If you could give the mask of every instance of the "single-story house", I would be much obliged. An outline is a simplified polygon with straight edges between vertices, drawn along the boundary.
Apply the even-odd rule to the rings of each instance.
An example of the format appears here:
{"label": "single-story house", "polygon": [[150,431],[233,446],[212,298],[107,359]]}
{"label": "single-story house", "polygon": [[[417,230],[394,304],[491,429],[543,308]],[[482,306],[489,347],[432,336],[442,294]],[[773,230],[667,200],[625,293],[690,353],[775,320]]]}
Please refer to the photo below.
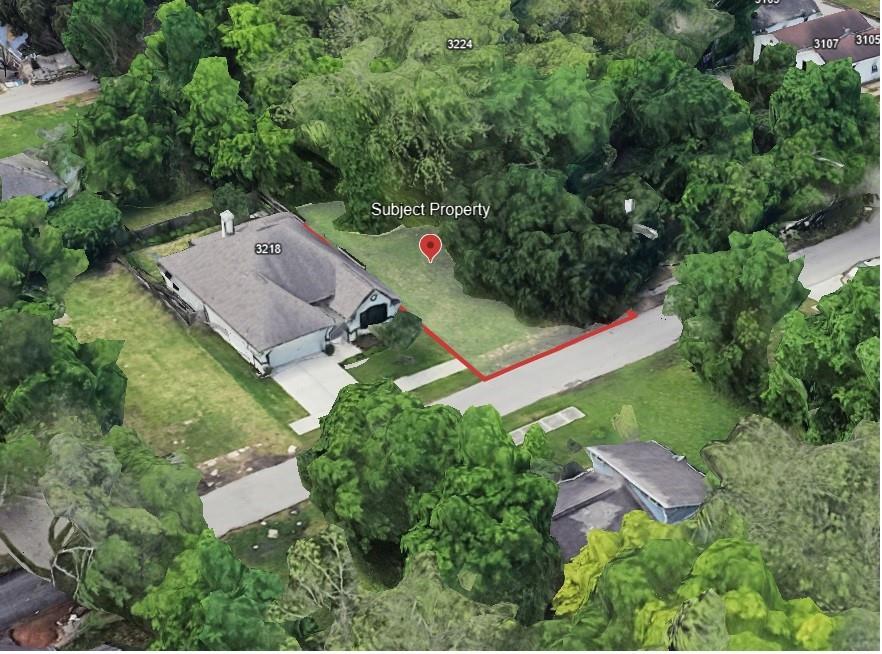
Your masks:
{"label": "single-story house", "polygon": [[234,226],[231,212],[222,212],[222,230],[193,240],[189,249],[158,259],[158,266],[165,279],[166,286],[262,374],[285,364],[320,353],[333,341],[352,340],[371,326],[389,320],[400,308],[400,298],[344,252],[319,239],[292,213],[278,213]]}
{"label": "single-story house", "polygon": [[625,514],[635,510],[645,510],[652,518],[665,523],[675,523],[692,516],[702,504],[708,491],[704,476],[680,457],[655,441],[637,441],[586,448],[594,466],[573,477],[558,481],[558,495],[553,513],[550,532],[560,546],[563,559],[568,562],[586,545],[588,533],[593,529],[618,530]]}
{"label": "single-story house", "polygon": [[683,456],[675,455],[672,451],[655,441],[635,441],[617,444],[587,447],[587,451],[592,461],[593,469],[600,474],[621,480],[631,494],[654,519],[666,523],[676,523],[693,515],[704,501],[708,490],[704,475],[689,464]]}
{"label": "single-story house", "polygon": [[[814,0],[780,0],[776,3],[764,3],[756,5],[756,9],[751,16],[751,26],[754,37],[761,35],[773,33],[785,28],[800,24],[807,21],[819,18],[823,15]],[[754,61],[758,58],[762,41],[755,38],[754,43]]]}
{"label": "single-story house", "polygon": [[593,529],[618,530],[625,514],[642,508],[630,493],[622,481],[589,469],[574,477],[558,481],[558,495],[552,518],[550,533],[559,544],[563,561],[569,561],[586,545],[588,533]]}
{"label": "single-story house", "polygon": [[42,161],[27,153],[20,153],[0,160],[0,200],[4,201],[16,197],[29,195],[42,199],[52,207],[64,198],[67,188],[63,181],[52,171],[47,162]]}
{"label": "single-story house", "polygon": [[853,10],[845,10],[778,30],[773,33],[757,35],[755,39],[754,60],[758,59],[763,48],[780,43],[788,43],[797,50],[795,66],[803,69],[809,61],[822,65],[828,62],[851,57],[852,65],[860,75],[862,84],[879,79],[879,33],[860,12]]}

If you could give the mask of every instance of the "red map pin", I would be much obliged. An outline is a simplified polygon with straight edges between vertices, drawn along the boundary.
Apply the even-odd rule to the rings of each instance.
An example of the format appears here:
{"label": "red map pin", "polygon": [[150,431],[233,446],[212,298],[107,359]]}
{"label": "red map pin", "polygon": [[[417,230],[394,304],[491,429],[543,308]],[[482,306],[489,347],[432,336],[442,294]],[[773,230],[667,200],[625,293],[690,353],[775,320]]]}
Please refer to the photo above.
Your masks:
{"label": "red map pin", "polygon": [[419,247],[424,256],[426,257],[429,263],[432,263],[434,259],[441,251],[443,247],[441,239],[437,234],[430,233],[421,237],[419,241]]}

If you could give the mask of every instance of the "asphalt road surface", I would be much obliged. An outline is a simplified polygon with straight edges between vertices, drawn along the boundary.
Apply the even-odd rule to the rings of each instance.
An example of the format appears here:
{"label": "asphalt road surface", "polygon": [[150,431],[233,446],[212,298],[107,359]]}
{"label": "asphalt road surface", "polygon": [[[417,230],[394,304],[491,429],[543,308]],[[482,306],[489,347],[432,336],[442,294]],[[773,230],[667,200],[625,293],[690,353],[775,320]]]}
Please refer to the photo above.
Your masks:
{"label": "asphalt road surface", "polygon": [[[477,384],[438,401],[463,411],[471,406],[492,404],[503,416],[583,382],[593,379],[666,348],[676,342],[682,328],[678,318],[662,316],[660,307],[640,315],[634,320],[569,347],[561,351],[487,382]],[[804,257],[805,264],[800,279],[807,288],[822,287],[826,293],[836,289],[838,277],[859,261],[880,255],[879,214],[878,207],[869,222],[862,223],[854,229],[792,254],[791,258]]]}
{"label": "asphalt road surface", "polygon": [[98,81],[90,75],[82,75],[77,77],[59,81],[51,84],[31,85],[25,85],[7,90],[0,94],[0,115],[11,113],[61,101],[67,98],[99,89]]}
{"label": "asphalt road surface", "polygon": [[[662,316],[660,307],[639,315],[636,319],[487,382],[483,382],[438,401],[464,410],[471,406],[491,404],[504,415],[653,354],[674,344],[682,330],[678,318]],[[308,498],[308,493],[300,482],[295,458],[278,465],[249,475],[203,496],[206,522],[219,535],[235,528],[251,524]],[[870,221],[848,232],[796,253],[792,257],[805,257],[805,266],[800,278],[807,287],[834,290],[839,276],[859,261],[880,255],[878,209]]]}

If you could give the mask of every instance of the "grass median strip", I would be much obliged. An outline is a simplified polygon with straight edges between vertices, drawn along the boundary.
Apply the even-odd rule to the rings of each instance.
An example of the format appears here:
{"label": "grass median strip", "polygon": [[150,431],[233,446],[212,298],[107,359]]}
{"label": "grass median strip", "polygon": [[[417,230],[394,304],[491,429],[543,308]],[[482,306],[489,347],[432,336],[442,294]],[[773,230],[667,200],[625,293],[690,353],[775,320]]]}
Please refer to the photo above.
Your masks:
{"label": "grass median strip", "polygon": [[751,413],[750,409],[719,394],[696,375],[672,347],[570,390],[544,399],[505,417],[504,422],[507,430],[513,430],[567,407],[576,406],[587,416],[546,435],[557,463],[563,464],[571,460],[588,466],[589,460],[584,450],[585,446],[622,442],[612,426],[612,419],[625,404],[633,406],[639,425],[639,437],[643,440],[655,440],[684,456],[696,468],[707,470],[699,452],[708,442],[725,438],[741,418]]}

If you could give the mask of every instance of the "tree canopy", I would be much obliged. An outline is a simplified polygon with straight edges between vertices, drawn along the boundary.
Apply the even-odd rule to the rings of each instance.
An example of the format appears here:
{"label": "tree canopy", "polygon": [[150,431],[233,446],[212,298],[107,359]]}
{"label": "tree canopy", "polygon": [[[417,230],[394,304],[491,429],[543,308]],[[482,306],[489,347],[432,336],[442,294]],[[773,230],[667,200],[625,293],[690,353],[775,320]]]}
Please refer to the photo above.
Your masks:
{"label": "tree canopy", "polygon": [[848,439],[852,430],[863,420],[875,420],[879,414],[879,267],[859,268],[854,278],[834,293],[822,297],[816,306],[816,313],[807,316],[799,311],[791,311],[782,320],[780,339],[774,347],[767,387],[761,396],[769,416],[800,429],[811,442],[822,443]]}
{"label": "tree canopy", "polygon": [[758,232],[751,235],[732,233],[729,238],[730,250],[722,252],[690,255],[677,267],[675,274],[678,284],[669,289],[665,302],[665,314],[678,316],[684,325],[677,347],[702,378],[728,394],[757,403],[764,388],[768,365],[767,351],[772,328],[785,314],[797,308],[809,293],[797,280],[803,264],[801,260],[789,261],[786,250],[776,238],[765,232]]}
{"label": "tree canopy", "polygon": [[48,207],[45,202],[30,196],[21,196],[0,203],[0,308],[14,303],[22,292],[42,288],[58,298],[75,277],[86,269],[88,261],[82,250],[69,249],[64,245],[62,231],[48,224],[46,219]]}
{"label": "tree canopy", "polygon": [[666,525],[653,522],[643,511],[627,513],[619,531],[591,530],[586,547],[565,568],[566,581],[556,604],[559,618],[540,624],[541,646],[550,649],[763,649],[828,649],[833,634],[842,626],[839,620],[824,613],[808,598],[784,600],[758,546],[738,538],[720,538],[706,544],[692,538],[690,525]]}
{"label": "tree canopy", "polygon": [[301,477],[314,502],[330,520],[342,525],[353,539],[353,545],[367,552],[374,544],[391,543],[397,548],[400,537],[413,525],[409,504],[414,497],[430,490],[441,477],[451,459],[461,416],[456,410],[445,406],[424,407],[415,397],[398,390],[391,381],[372,384],[356,384],[342,389],[330,413],[322,420],[321,435],[316,445],[299,458]]}
{"label": "tree canopy", "polygon": [[717,534],[744,537],[758,545],[785,598],[811,596],[825,611],[841,611],[858,606],[878,614],[879,536],[879,424],[862,422],[850,440],[820,447],[802,442],[768,419],[755,415],[743,420],[726,441],[708,445],[701,454],[721,483],[699,514],[699,520]]}

